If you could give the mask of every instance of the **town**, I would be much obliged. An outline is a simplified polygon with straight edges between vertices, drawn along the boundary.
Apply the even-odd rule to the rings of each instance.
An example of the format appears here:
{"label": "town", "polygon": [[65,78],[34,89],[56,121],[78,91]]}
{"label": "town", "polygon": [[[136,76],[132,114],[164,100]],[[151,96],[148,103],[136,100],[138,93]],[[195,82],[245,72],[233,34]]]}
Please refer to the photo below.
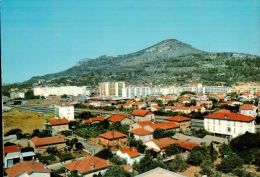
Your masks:
{"label": "town", "polygon": [[52,86],[36,84],[32,87],[24,88],[11,88],[4,95],[2,99],[2,109],[4,132],[4,175],[10,177],[27,176],[48,177],[72,177],[76,176],[97,177],[128,177],[135,176],[139,177],[154,176],[158,177],[211,176],[215,177],[228,175],[241,176],[260,176],[260,84],[250,83],[242,83],[231,87],[223,86],[205,86],[201,84],[194,84],[166,86],[142,85],[130,85],[122,81],[117,82],[112,81],[99,83],[94,89],[86,86]]}

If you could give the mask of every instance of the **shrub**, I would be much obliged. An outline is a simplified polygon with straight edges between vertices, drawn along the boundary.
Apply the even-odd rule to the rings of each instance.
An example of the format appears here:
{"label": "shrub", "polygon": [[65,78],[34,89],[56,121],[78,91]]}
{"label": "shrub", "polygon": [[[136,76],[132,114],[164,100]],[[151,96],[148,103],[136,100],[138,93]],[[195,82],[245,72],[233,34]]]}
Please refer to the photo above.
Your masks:
{"label": "shrub", "polygon": [[60,162],[64,162],[68,160],[75,159],[75,157],[71,156],[73,155],[69,153],[67,154],[63,154],[59,155]]}
{"label": "shrub", "polygon": [[223,160],[221,162],[218,166],[217,164],[217,168],[220,172],[221,171],[225,173],[231,172],[234,169],[238,167],[241,167],[243,165],[243,161],[239,156],[234,153],[231,155],[229,155],[221,159]]}
{"label": "shrub", "polygon": [[173,161],[169,164],[169,168],[170,170],[175,172],[184,171],[188,168],[188,165],[185,161],[180,155],[176,155],[175,159],[173,159]]}

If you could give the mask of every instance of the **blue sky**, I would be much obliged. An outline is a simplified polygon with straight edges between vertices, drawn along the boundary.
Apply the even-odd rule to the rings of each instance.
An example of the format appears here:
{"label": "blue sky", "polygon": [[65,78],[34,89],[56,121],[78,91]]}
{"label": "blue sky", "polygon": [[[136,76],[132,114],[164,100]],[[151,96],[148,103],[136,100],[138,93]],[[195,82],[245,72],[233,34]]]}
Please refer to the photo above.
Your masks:
{"label": "blue sky", "polygon": [[186,1],[160,0],[153,1],[127,0],[92,0],[2,0],[1,18],[2,78],[5,83],[21,82],[35,76],[61,71],[70,67],[77,63],[81,58],[94,58],[104,54],[114,55],[130,53],[147,47],[168,38],[174,38],[189,44],[201,50],[222,52],[223,51],[228,51],[248,53],[260,55],[260,1],[256,0],[242,0],[238,1],[228,0],[202,1],[198,0]]}

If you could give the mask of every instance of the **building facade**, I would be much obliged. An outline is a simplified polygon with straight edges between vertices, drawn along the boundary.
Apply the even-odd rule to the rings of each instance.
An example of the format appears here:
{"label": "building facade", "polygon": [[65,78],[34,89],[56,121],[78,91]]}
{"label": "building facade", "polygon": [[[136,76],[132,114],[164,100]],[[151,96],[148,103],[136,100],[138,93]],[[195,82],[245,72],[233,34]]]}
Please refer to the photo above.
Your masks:
{"label": "building facade", "polygon": [[103,82],[99,84],[99,92],[100,96],[109,97],[126,97],[126,95],[125,82]]}

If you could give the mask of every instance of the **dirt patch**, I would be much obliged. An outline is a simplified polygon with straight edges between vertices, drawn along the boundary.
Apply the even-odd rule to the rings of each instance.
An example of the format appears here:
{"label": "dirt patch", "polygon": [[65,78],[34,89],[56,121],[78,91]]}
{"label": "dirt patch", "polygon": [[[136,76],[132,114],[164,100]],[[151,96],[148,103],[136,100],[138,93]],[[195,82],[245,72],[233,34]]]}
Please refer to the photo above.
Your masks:
{"label": "dirt patch", "polygon": [[13,108],[12,110],[8,112],[4,112],[2,115],[3,117],[4,133],[5,133],[12,129],[19,128],[25,133],[32,133],[33,130],[37,128],[40,129],[44,128],[43,127],[43,124],[47,122],[46,121],[52,118],[54,118],[54,114],[49,114],[37,113],[39,112],[25,110]]}
{"label": "dirt patch", "polygon": [[198,174],[201,175],[199,173],[201,169],[200,168],[199,166],[191,166],[183,172],[178,172],[181,174],[188,177],[194,177],[196,172]]}

